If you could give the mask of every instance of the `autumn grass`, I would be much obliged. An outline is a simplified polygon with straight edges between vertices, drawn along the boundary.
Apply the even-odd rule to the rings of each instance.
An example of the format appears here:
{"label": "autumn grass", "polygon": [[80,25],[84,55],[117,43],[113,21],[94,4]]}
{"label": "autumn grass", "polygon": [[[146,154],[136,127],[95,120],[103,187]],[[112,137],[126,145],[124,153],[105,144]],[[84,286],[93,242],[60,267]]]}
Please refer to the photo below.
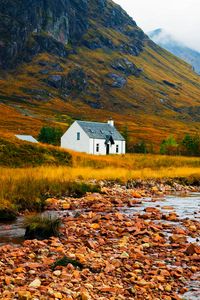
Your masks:
{"label": "autumn grass", "polygon": [[24,211],[28,209],[30,211],[42,211],[45,206],[45,200],[50,197],[54,197],[69,196],[79,197],[83,196],[87,192],[100,192],[98,185],[79,181],[75,181],[68,173],[68,177],[64,176],[64,171],[59,172],[56,170],[60,170],[63,168],[49,167],[40,167],[42,168],[10,169],[4,168],[0,169],[0,179],[2,187],[0,191],[0,211],[4,209],[10,210],[14,208],[17,211]]}
{"label": "autumn grass", "polygon": [[[89,167],[93,169],[102,169],[109,168],[113,169],[120,168],[127,170],[130,170],[138,172],[138,170],[143,172],[144,169],[157,170],[171,168],[200,168],[200,158],[196,157],[171,156],[145,154],[132,154],[120,155],[100,156],[88,155],[80,153],[69,151],[72,157],[72,164],[74,168]],[[138,175],[135,176],[138,177]]]}
{"label": "autumn grass", "polygon": [[105,180],[121,182],[125,183],[129,180],[144,179],[142,180],[169,178],[182,178],[183,182],[200,184],[200,158],[174,157],[155,155],[136,155],[130,154],[119,156],[94,156],[72,152],[72,166],[43,166],[32,168],[0,168],[0,175],[1,188],[0,193],[0,202],[2,207],[4,203],[10,203],[11,207],[19,211],[23,211],[27,209],[33,211],[39,211],[43,209],[45,205],[45,200],[49,197],[74,196],[83,196],[87,191],[92,192],[100,191],[98,185],[94,185],[88,182],[94,180],[98,181]]}

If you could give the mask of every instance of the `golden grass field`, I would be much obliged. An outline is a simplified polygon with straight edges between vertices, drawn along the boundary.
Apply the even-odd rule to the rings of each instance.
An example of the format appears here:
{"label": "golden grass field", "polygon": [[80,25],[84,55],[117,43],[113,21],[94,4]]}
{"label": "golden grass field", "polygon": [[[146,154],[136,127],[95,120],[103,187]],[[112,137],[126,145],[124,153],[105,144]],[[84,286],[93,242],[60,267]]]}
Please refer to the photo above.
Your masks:
{"label": "golden grass field", "polygon": [[46,166],[22,168],[10,168],[4,167],[0,168],[0,180],[1,184],[0,197],[0,207],[7,207],[11,206],[15,209],[19,210],[40,208],[41,202],[46,198],[54,196],[60,196],[65,195],[66,191],[77,190],[77,186],[73,186],[77,180],[80,185],[78,188],[79,192],[86,191],[88,187],[82,186],[86,182],[92,180],[108,180],[126,182],[132,179],[163,179],[182,178],[187,179],[190,183],[194,178],[200,181],[200,158],[177,157],[154,155],[129,154],[120,156],[94,156],[71,152],[72,158],[72,166]]}

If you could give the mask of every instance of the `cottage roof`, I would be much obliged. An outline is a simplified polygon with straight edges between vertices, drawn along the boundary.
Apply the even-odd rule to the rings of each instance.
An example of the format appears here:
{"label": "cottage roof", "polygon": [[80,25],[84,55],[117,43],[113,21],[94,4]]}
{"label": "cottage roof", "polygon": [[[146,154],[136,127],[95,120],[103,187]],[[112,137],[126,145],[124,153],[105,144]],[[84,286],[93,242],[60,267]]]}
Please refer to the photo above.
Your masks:
{"label": "cottage roof", "polygon": [[115,127],[107,123],[94,122],[78,121],[77,122],[89,137],[93,139],[103,139],[107,140],[109,138],[107,137],[112,137],[114,141],[115,140],[124,141],[124,139],[120,133],[119,133]]}
{"label": "cottage roof", "polygon": [[19,139],[25,141],[31,142],[34,143],[38,143],[38,142],[35,138],[30,135],[14,135]]}

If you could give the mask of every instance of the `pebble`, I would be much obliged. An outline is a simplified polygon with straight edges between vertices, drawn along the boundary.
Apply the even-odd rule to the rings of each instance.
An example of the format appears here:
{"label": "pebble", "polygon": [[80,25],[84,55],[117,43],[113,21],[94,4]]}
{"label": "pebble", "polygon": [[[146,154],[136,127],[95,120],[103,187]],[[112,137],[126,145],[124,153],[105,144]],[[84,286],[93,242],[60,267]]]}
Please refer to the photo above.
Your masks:
{"label": "pebble", "polygon": [[56,270],[52,273],[56,276],[59,276],[63,273],[59,270]]}
{"label": "pebble", "polygon": [[41,282],[40,279],[37,278],[29,284],[29,287],[37,288],[41,286]]}
{"label": "pebble", "polygon": [[[53,237],[45,241],[33,240],[27,240],[18,248],[11,245],[0,246],[0,255],[1,259],[0,266],[1,271],[0,280],[0,299],[43,300],[73,300],[77,299],[84,300],[127,300],[131,299],[144,300],[165,300],[180,299],[179,294],[185,291],[185,287],[192,277],[200,272],[199,258],[200,252],[198,244],[190,244],[187,240],[188,235],[198,237],[200,232],[200,223],[196,220],[181,220],[179,216],[173,212],[166,214],[158,207],[148,208],[144,211],[129,215],[121,211],[121,207],[144,206],[141,202],[141,197],[152,196],[151,188],[133,189],[129,190],[117,186],[104,188],[104,194],[90,193],[79,199],[66,198],[65,202],[70,204],[73,209],[84,209],[74,217],[70,213],[63,217],[63,224],[60,237]],[[83,267],[76,267],[73,263],[51,269],[51,265],[65,256],[83,264]],[[54,208],[63,210],[63,200],[55,200],[49,200],[49,205],[54,205]],[[160,196],[161,185],[152,190],[155,203]],[[171,221],[176,219],[176,225]],[[172,237],[170,244],[168,236]]]}

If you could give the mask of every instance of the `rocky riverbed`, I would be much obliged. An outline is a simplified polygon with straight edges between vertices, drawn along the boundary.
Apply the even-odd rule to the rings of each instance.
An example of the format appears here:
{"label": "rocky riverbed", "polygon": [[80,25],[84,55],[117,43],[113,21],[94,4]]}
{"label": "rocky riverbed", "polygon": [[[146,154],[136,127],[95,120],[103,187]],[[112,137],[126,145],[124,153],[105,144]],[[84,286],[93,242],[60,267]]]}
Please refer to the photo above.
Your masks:
{"label": "rocky riverbed", "polygon": [[[141,184],[137,187],[107,186],[102,187],[102,194],[88,194],[81,199],[69,198],[47,200],[47,213],[59,215],[62,219],[63,225],[60,232],[60,237],[41,241],[36,240],[28,241],[23,241],[20,230],[23,218],[14,224],[1,225],[0,269],[0,299],[65,299],[69,300],[78,299],[122,300],[137,299],[159,300],[198,299],[199,292],[200,266],[200,194],[197,188],[190,187],[184,188],[178,185],[173,189],[166,185],[148,186],[148,188]],[[78,263],[78,267],[72,263],[52,268],[52,264],[56,262],[64,256]],[[12,239],[14,232],[21,234],[14,240]],[[14,230],[10,236],[6,238],[5,233]],[[172,197],[168,195],[174,193]]]}

